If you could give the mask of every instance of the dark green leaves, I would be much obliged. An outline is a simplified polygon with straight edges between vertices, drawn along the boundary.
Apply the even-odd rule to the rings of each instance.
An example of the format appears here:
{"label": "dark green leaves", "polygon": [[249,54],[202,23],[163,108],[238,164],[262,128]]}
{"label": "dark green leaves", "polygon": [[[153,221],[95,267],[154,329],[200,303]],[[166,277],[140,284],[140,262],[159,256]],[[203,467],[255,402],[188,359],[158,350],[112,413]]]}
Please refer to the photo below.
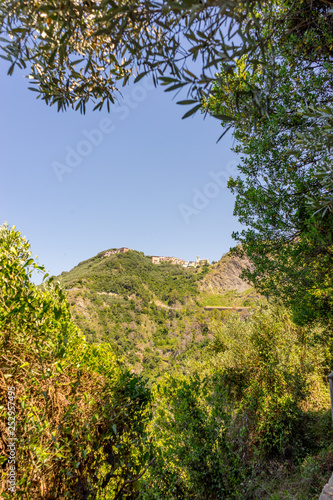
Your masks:
{"label": "dark green leaves", "polygon": [[201,108],[201,104],[200,104],[198,105],[197,105],[191,109],[183,115],[182,119],[188,118],[188,117],[193,115],[195,113]]}

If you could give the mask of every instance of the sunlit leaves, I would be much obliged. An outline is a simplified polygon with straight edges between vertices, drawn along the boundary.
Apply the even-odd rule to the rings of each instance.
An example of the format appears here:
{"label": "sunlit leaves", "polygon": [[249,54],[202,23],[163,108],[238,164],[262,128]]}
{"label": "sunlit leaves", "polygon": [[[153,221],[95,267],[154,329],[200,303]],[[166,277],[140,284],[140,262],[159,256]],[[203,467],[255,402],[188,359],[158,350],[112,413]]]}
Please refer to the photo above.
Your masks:
{"label": "sunlit leaves", "polygon": [[[47,104],[56,104],[60,111],[70,106],[84,112],[90,99],[98,110],[118,97],[119,86],[127,81],[138,70],[137,82],[146,74],[152,74],[155,84],[162,77],[176,78],[176,82],[167,86],[167,91],[177,91],[185,86],[190,98],[201,102],[203,90],[209,93],[216,72],[222,63],[226,72],[231,70],[235,59],[247,52],[253,62],[264,57],[267,46],[267,39],[282,22],[284,11],[276,0],[272,0],[268,3],[232,1],[227,0],[200,2],[189,0],[181,2],[147,0],[143,2],[91,0],[87,2],[74,1],[22,2],[8,0],[1,3],[0,10],[1,41],[3,54],[11,63],[9,71],[13,72],[15,67],[27,64],[31,67],[32,82]],[[197,60],[199,77],[191,68]]]}
{"label": "sunlit leaves", "polygon": [[[333,304],[332,266],[332,210],[333,187],[331,142],[332,138],[332,66],[317,60],[310,60],[306,66],[303,60],[296,59],[288,46],[279,46],[274,49],[279,57],[278,62],[262,71],[260,65],[255,71],[249,67],[245,56],[237,62],[235,70],[231,76],[221,72],[212,93],[205,104],[211,114],[219,116],[227,126],[233,125],[237,142],[236,150],[241,156],[239,167],[240,177],[229,180],[229,186],[236,196],[235,213],[245,228],[234,235],[254,264],[254,268],[248,270],[247,277],[263,294],[281,297],[292,308],[298,321],[309,321],[332,318]],[[269,101],[265,110],[265,94],[269,91]],[[272,78],[266,78],[271,72]]]}

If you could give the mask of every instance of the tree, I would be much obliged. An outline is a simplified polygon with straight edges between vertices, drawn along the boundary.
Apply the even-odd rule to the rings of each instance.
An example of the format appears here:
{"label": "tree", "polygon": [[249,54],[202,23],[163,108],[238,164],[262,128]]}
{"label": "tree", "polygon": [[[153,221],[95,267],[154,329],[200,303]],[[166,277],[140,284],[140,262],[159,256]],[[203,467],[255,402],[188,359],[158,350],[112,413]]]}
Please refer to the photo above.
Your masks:
{"label": "tree", "polygon": [[[84,113],[88,101],[92,100],[100,110],[105,103],[108,107],[119,96],[119,84],[126,84],[130,77],[140,71],[138,79],[150,72],[154,79],[172,91],[188,86],[189,99],[182,103],[197,105],[191,110],[198,110],[202,95],[209,93],[216,72],[222,63],[224,73],[233,73],[236,58],[248,53],[249,64],[266,66],[274,63],[274,47],[277,37],[289,38],[291,33],[303,34],[304,25],[317,27],[316,37],[321,39],[322,26],[330,23],[330,19],[324,22],[324,14],[329,11],[329,5],[319,0],[312,2],[310,9],[306,0],[272,0],[266,1],[192,0],[148,0],[144,2],[124,0],[70,0],[32,1],[6,0],[0,4],[0,29],[3,57],[10,62],[9,71],[10,75],[16,66],[24,68],[28,65],[34,89],[48,104],[57,104],[59,110],[72,106]],[[325,39],[319,57],[324,57],[329,50]],[[192,65],[198,61],[199,76],[193,75]],[[299,57],[304,57],[304,46],[298,42]],[[254,87],[250,90],[254,98],[258,90]]]}
{"label": "tree", "polygon": [[260,66],[251,72],[247,68],[245,57],[238,61],[236,71],[232,77],[221,74],[215,87],[215,92],[208,102],[206,107],[214,114],[221,114],[235,121],[235,137],[239,143],[234,150],[242,155],[242,162],[239,166],[240,177],[230,180],[229,186],[236,195],[235,213],[247,228],[233,236],[243,245],[240,251],[246,253],[255,264],[254,268],[246,273],[249,280],[264,294],[281,297],[287,304],[292,306],[298,321],[304,321],[321,317],[332,317],[333,283],[331,279],[333,240],[333,219],[327,212],[324,218],[320,213],[314,214],[310,200],[321,200],[325,187],[318,176],[319,168],[329,167],[333,158],[325,146],[311,149],[299,148],[299,139],[310,133],[319,140],[321,136],[320,127],[313,127],[313,116],[305,109],[314,104],[325,108],[332,100],[332,66],[327,63],[306,65],[291,56],[290,46],[275,49],[281,60],[272,69],[276,76],[270,92],[269,106],[266,115],[255,109],[247,89],[253,84],[260,88],[265,85],[268,72],[262,72]]}
{"label": "tree", "polygon": [[[28,68],[33,90],[48,104],[56,104],[60,111],[70,106],[84,113],[89,100],[95,104],[95,109],[100,109],[106,104],[108,109],[121,94],[120,87],[137,75],[136,81],[148,74],[152,75],[155,83],[163,84],[168,92],[188,88],[188,98],[178,103],[194,106],[183,117],[189,116],[200,109],[201,100],[214,93],[215,72],[219,70],[225,75],[233,77],[237,60],[246,54],[246,67],[251,72],[259,69],[266,77],[261,80],[260,85],[248,82],[246,90],[233,89],[236,98],[242,98],[245,92],[252,99],[247,111],[255,124],[258,117],[270,113],[270,95],[280,76],[274,71],[281,55],[277,47],[284,47],[285,56],[297,64],[323,68],[323,64],[330,64],[333,53],[332,35],[333,13],[331,0],[315,0],[309,3],[305,0],[234,1],[224,0],[164,0],[147,0],[143,2],[124,0],[74,0],[30,1],[6,0],[0,3],[0,37],[1,56],[9,62],[9,74],[13,73],[15,67]],[[325,146],[333,144],[332,109],[328,103],[323,111],[314,101],[311,110],[314,128],[320,128]],[[330,169],[318,169],[318,179],[325,180],[321,199],[311,201],[314,210],[331,210],[333,206],[333,182]],[[227,131],[235,124],[235,116],[218,114]],[[304,147],[313,146],[312,128],[302,138]],[[193,72],[193,62],[198,70],[198,77]],[[243,128],[248,121],[241,120]]]}

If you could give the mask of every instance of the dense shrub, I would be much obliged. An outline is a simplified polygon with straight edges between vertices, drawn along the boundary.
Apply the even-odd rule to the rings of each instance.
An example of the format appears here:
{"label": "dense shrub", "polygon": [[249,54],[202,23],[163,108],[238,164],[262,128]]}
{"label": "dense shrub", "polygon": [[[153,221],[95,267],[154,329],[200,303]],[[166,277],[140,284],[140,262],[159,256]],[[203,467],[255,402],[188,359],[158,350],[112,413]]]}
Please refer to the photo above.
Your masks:
{"label": "dense shrub", "polygon": [[[4,225],[0,229],[0,462],[3,472],[0,487],[1,498],[13,497],[8,489],[9,455],[8,445],[10,434],[7,423],[10,416],[15,416],[16,456],[16,498],[28,499],[75,498],[81,499],[106,498],[136,498],[136,479],[144,470],[150,460],[150,448],[145,429],[149,414],[150,393],[140,378],[131,374],[119,363],[111,350],[105,345],[88,345],[82,333],[72,324],[68,304],[59,286],[50,284],[43,289],[37,288],[31,281],[32,271],[41,270],[29,255],[29,243],[17,232]],[[7,409],[8,394],[13,395],[15,408]]]}
{"label": "dense shrub", "polygon": [[164,377],[154,391],[155,410],[151,433],[154,438],[157,460],[143,482],[142,499],[208,499],[271,498],[259,488],[266,474],[272,474],[269,467],[278,470],[277,464],[293,468],[329,445],[328,436],[332,436],[328,389],[323,376],[328,371],[326,351],[330,341],[323,338],[321,328],[299,328],[291,320],[287,311],[280,307],[263,307],[246,321],[241,321],[239,317],[233,316],[223,325],[216,323],[214,340],[208,344],[205,355],[188,366],[188,374],[175,373]]}

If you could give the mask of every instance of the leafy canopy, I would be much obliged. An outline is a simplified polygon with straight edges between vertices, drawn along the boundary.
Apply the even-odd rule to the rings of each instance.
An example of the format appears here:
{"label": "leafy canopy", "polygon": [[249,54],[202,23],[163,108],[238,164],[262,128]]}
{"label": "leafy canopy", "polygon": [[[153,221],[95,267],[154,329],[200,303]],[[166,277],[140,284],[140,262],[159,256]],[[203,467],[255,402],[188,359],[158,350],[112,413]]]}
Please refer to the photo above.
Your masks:
{"label": "leafy canopy", "polygon": [[[267,83],[268,69],[248,67],[246,55],[238,60],[234,75],[219,74],[213,93],[205,104],[210,113],[226,117],[224,121],[233,120],[235,137],[238,143],[234,150],[241,155],[238,178],[229,180],[229,186],[236,195],[235,214],[247,228],[233,236],[243,245],[242,249],[255,264],[254,269],[248,271],[247,276],[262,293],[280,297],[291,306],[300,321],[332,316],[332,236],[333,222],[332,217],[326,210],[324,218],[320,212],[314,213],[314,206],[321,206],[327,195],[327,185],[321,176],[321,171],[331,171],[332,154],[327,146],[326,138],[312,113],[307,110],[312,106],[323,109],[330,105],[332,97],[332,64],[327,61],[317,62],[309,54],[307,64],[293,55],[291,48],[297,44],[297,38],[292,36],[289,42],[274,48],[277,57],[274,67],[269,68],[273,76]],[[258,100],[258,106],[254,106],[249,87],[265,88],[269,83],[270,87],[269,101]],[[317,148],[304,147],[304,142],[311,139],[317,141]],[[310,31],[303,36],[315,45],[314,33]],[[266,105],[266,113],[259,111]]]}
{"label": "leafy canopy", "polygon": [[[155,84],[160,83],[169,91],[177,91],[187,87],[187,98],[178,103],[193,106],[183,117],[189,116],[199,110],[203,98],[207,99],[215,93],[216,71],[231,79],[237,71],[237,61],[242,58],[251,75],[259,71],[263,77],[260,81],[248,80],[243,87],[233,86],[232,91],[237,102],[248,96],[247,113],[253,125],[259,117],[272,113],[272,94],[276,85],[280,85],[279,65],[281,57],[298,67],[309,67],[322,71],[331,62],[333,46],[332,32],[333,10],[329,1],[283,0],[256,1],[226,0],[148,0],[141,2],[134,0],[58,0],[38,1],[6,0],[0,3],[0,54],[9,64],[8,74],[12,74],[15,67],[26,68],[34,91],[49,105],[55,104],[60,111],[72,107],[84,113],[88,102],[92,102],[96,109],[108,108],[121,96],[121,88],[133,76],[138,80],[147,74],[152,74]],[[329,101],[323,108],[317,100],[301,104],[305,107],[298,112],[312,116],[311,123],[299,138],[297,155],[312,148],[325,154],[330,151],[333,143],[333,111]],[[315,173],[323,187],[320,199],[311,199],[312,208],[324,212],[333,208],[333,179],[330,168],[320,166]],[[226,131],[237,124],[246,127],[249,122],[234,111],[230,113],[215,113],[216,117],[222,120]]]}
{"label": "leafy canopy", "polygon": [[[48,104],[56,104],[60,110],[72,106],[84,113],[88,101],[92,99],[97,109],[114,102],[120,91],[120,86],[127,83],[131,75],[138,75],[137,80],[147,73],[152,74],[156,84],[158,80],[171,91],[188,86],[190,98],[182,102],[186,104],[197,103],[193,110],[198,110],[202,95],[209,92],[215,73],[222,63],[224,73],[233,73],[236,58],[248,53],[250,63],[255,66],[260,63],[271,65],[275,56],[272,49],[277,38],[299,32],[304,24],[315,25],[329,9],[328,5],[319,1],[313,3],[310,9],[305,1],[294,2],[277,0],[262,1],[200,0],[148,0],[141,2],[134,0],[66,0],[30,1],[4,0],[0,6],[0,28],[2,55],[9,63],[9,74],[13,73],[15,67],[27,68],[35,90]],[[253,87],[250,91],[254,97],[259,90]],[[198,77],[193,72],[193,67],[198,68]],[[322,21],[318,27],[318,34],[322,29]],[[328,49],[325,44],[322,52]]]}

